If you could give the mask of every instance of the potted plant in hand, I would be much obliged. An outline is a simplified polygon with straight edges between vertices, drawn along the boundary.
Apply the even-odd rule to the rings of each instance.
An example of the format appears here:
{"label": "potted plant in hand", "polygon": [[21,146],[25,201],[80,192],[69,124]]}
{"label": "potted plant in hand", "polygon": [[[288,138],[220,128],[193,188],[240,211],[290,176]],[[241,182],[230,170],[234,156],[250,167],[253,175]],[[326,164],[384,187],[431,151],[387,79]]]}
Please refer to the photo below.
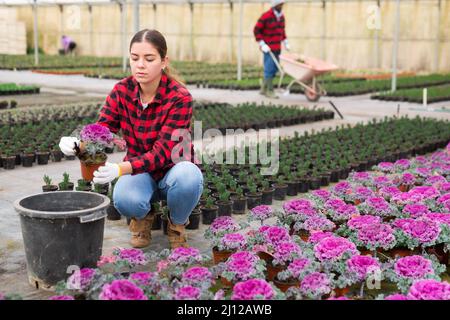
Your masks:
{"label": "potted plant in hand", "polygon": [[62,191],[68,191],[73,190],[74,185],[71,181],[70,183],[70,177],[68,173],[66,172],[64,172],[63,175],[63,181],[59,183],[59,190]]}
{"label": "potted plant in hand", "polygon": [[56,191],[58,190],[58,186],[52,184],[52,181],[50,177],[46,175],[44,175],[43,179],[45,183],[44,187],[43,185],[42,188],[43,192],[47,192]]}
{"label": "potted plant in hand", "polygon": [[93,174],[99,167],[104,165],[107,159],[107,156],[105,152],[105,148],[113,146],[113,135],[107,127],[97,124],[90,124],[83,127],[79,134],[80,146],[76,153],[81,165],[81,171],[83,179],[90,181],[93,181]]}

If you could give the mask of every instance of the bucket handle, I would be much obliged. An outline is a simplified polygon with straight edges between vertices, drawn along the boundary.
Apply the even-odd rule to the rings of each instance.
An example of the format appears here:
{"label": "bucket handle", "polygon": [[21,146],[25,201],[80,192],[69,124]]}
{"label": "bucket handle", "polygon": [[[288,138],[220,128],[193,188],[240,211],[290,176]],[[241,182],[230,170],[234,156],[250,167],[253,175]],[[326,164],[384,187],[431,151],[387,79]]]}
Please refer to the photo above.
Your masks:
{"label": "bucket handle", "polygon": [[88,215],[80,216],[80,223],[86,223],[93,222],[104,218],[108,215],[107,214],[106,210],[100,210]]}

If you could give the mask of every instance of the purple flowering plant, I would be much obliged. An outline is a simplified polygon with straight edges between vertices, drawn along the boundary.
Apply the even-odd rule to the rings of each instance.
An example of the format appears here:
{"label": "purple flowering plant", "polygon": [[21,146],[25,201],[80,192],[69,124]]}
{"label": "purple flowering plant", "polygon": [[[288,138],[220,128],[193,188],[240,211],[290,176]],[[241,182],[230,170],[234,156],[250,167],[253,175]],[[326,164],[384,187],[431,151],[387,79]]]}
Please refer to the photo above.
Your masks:
{"label": "purple flowering plant", "polygon": [[248,220],[251,221],[259,221],[262,226],[264,221],[265,220],[273,216],[274,212],[272,208],[268,205],[259,205],[250,210],[250,214],[248,216]]}
{"label": "purple flowering plant", "polygon": [[439,281],[432,279],[426,279],[424,280],[418,280],[413,283],[408,292],[407,296],[409,300],[450,300],[450,284],[445,281]]}
{"label": "purple flowering plant", "polygon": [[220,263],[220,267],[222,268],[221,276],[225,278],[229,281],[234,283],[251,279],[260,278],[265,278],[264,273],[266,269],[264,260],[260,259],[257,255],[247,251],[240,251],[231,255],[225,263]]}
{"label": "purple flowering plant", "polygon": [[386,263],[383,267],[387,279],[396,284],[401,293],[406,294],[414,281],[422,279],[430,279],[441,280],[439,275],[446,271],[446,266],[439,263],[434,255],[415,255],[398,258],[393,261]]}
{"label": "purple flowering plant", "polygon": [[447,248],[449,248],[450,240],[450,229],[448,225],[440,223],[434,220],[429,219],[425,216],[417,219],[398,219],[393,222],[393,226],[395,227],[395,236],[399,245],[406,247],[412,250],[416,248],[424,248],[444,243]]}
{"label": "purple flowering plant", "polygon": [[320,265],[315,259],[302,256],[291,261],[285,270],[279,272],[276,276],[277,279],[284,282],[300,281],[307,275],[314,272],[318,272],[320,269]]}
{"label": "purple flowering plant", "polygon": [[235,219],[229,216],[221,216],[216,218],[206,230],[204,234],[206,239],[215,239],[223,237],[225,234],[237,232],[243,228],[239,223],[235,221]]}
{"label": "purple flowering plant", "polygon": [[234,285],[231,297],[231,300],[280,300],[285,299],[285,295],[277,288],[263,279],[251,279],[240,282]]}

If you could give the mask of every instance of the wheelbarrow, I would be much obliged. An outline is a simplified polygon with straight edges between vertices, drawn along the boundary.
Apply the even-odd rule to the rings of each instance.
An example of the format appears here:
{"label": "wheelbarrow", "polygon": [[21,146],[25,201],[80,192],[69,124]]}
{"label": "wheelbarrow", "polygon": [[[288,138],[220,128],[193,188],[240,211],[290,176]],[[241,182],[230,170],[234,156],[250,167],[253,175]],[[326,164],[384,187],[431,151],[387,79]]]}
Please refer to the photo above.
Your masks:
{"label": "wheelbarrow", "polygon": [[288,53],[280,55],[280,60],[279,62],[270,50],[270,54],[280,72],[280,77],[278,85],[278,89],[280,90],[283,79],[286,74],[292,77],[293,79],[287,87],[284,94],[289,94],[292,85],[296,83],[303,87],[306,98],[312,102],[318,101],[320,97],[327,94],[325,90],[317,78],[319,76],[338,69],[336,65],[314,58],[305,56],[305,55],[293,53]]}

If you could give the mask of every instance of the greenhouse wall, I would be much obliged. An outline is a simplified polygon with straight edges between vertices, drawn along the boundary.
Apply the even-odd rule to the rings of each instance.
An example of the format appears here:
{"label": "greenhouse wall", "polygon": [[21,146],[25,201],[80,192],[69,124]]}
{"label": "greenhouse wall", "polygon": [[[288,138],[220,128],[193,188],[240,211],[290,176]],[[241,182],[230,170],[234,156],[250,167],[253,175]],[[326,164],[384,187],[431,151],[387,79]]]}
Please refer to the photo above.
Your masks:
{"label": "greenhouse wall", "polygon": [[[293,51],[332,61],[341,67],[349,69],[364,68],[391,69],[392,58],[396,5],[395,1],[380,1],[379,21],[376,1],[353,1],[317,3],[292,3],[288,2],[284,8],[287,27],[286,31]],[[239,16],[239,5],[235,3],[231,11],[230,3],[204,4],[194,4],[193,9],[193,36],[191,37],[191,10],[189,4],[160,4],[154,5],[146,3],[140,6],[140,28],[157,28],[167,37],[170,58],[177,60],[204,60],[214,62],[236,62],[238,50]],[[78,43],[78,53],[82,55],[109,56],[119,56],[122,52],[121,14],[119,6],[114,4],[106,6],[92,6],[90,17],[88,6],[64,6],[62,13],[58,6],[38,8],[39,32],[39,43],[46,53],[55,54],[59,50],[61,34],[68,34]],[[401,1],[398,64],[399,69],[417,71],[450,70],[450,1],[416,0],[418,1]],[[243,37],[243,63],[261,64],[261,55],[253,36],[253,27],[260,14],[269,8],[268,4],[258,3],[244,3]],[[32,11],[30,7],[17,8],[19,19],[26,22],[28,46],[32,46]],[[133,33],[133,9],[130,4],[127,9],[127,44]]]}

